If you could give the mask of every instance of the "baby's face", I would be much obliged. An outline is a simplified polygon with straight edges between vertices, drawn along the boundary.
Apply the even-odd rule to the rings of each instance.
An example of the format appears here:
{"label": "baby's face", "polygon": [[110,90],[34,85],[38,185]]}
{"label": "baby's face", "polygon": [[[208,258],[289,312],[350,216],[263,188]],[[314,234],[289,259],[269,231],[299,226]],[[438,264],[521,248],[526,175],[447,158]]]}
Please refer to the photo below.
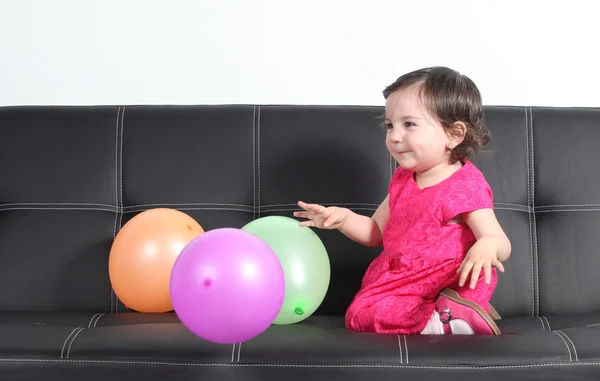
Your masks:
{"label": "baby's face", "polygon": [[417,172],[422,172],[444,163],[448,163],[449,154],[446,148],[448,137],[441,124],[429,114],[418,93],[418,89],[415,86],[393,92],[387,99],[385,107],[386,113],[385,125],[387,129],[386,146],[391,155],[398,163],[400,167]]}

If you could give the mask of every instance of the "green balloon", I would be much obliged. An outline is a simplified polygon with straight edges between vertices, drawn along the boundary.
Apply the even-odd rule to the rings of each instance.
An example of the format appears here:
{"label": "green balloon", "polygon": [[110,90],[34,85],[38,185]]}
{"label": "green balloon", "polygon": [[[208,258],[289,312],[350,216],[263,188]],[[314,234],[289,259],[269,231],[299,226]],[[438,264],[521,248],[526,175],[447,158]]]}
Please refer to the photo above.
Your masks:
{"label": "green balloon", "polygon": [[281,325],[297,323],[311,316],[322,303],[329,287],[330,281],[330,263],[328,254],[322,242],[315,232],[308,227],[301,226],[297,220],[282,216],[270,216],[257,219],[245,225],[242,229],[260,238],[272,249],[279,259],[283,269],[285,278],[285,294],[283,303],[280,311],[273,323]]}

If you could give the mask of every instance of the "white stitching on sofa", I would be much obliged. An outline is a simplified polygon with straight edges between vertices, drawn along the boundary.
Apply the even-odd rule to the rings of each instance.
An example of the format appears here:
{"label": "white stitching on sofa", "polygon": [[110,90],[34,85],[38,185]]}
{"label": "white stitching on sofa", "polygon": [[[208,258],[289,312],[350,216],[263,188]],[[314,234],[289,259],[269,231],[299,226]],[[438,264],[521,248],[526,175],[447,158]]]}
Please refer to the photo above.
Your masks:
{"label": "white stitching on sofa", "polygon": [[10,207],[6,208],[0,208],[0,211],[19,210],[74,210],[97,211],[104,211],[113,212],[115,211],[111,209],[97,208],[75,207],[56,208],[58,207]]}
{"label": "white stitching on sofa", "polygon": [[600,208],[596,208],[592,209],[556,209],[548,210],[538,211],[535,213],[541,213],[560,212],[583,212],[600,211]]}
{"label": "white stitching on sofa", "polygon": [[[119,176],[119,180],[117,181],[117,185],[119,188],[119,194],[116,196],[118,197],[116,201],[117,205],[117,216],[115,217],[119,219],[118,231],[120,231],[122,224],[122,210],[123,206],[122,195],[122,183],[123,179],[122,172],[122,163],[123,157],[122,153],[123,145],[122,138],[123,140],[123,117],[125,110],[125,106],[123,106],[121,111],[120,132],[118,128],[117,130],[120,135],[120,151],[119,153],[118,168],[116,168],[116,172]],[[114,309],[112,306],[111,308],[111,312],[116,312],[118,309],[118,299],[111,284],[111,306],[114,305]]]}
{"label": "white stitching on sofa", "polygon": [[232,348],[231,362],[233,363],[234,361],[235,353],[236,343],[233,343]]}
{"label": "white stitching on sofa", "polygon": [[92,323],[95,317],[101,313],[97,313],[93,315],[90,320],[88,324],[88,328],[90,328],[92,325]]}
{"label": "white stitching on sofa", "polygon": [[383,364],[288,364],[262,363],[200,363],[156,361],[112,360],[78,359],[49,359],[27,358],[0,358],[0,362],[14,362],[55,363],[73,363],[108,364],[131,365],[150,365],[204,367],[263,367],[286,368],[396,368],[419,369],[464,370],[514,369],[531,368],[566,366],[600,366],[600,362],[596,361],[580,362],[553,362],[537,364],[501,365],[475,365],[471,366],[459,365],[454,366],[450,365],[437,366],[433,365],[405,365]]}
{"label": "white stitching on sofa", "polygon": [[261,107],[261,105],[258,106],[257,131],[257,155],[258,177],[258,185],[257,183],[258,188],[257,211],[257,218],[260,218],[261,206],[261,176],[260,153],[261,155],[260,148],[261,137],[260,130]]}
{"label": "white stitching on sofa", "polygon": [[568,339],[569,341],[573,347],[575,357],[575,361],[579,361],[577,351],[574,343],[566,333],[565,333],[561,330],[557,330],[555,331],[559,332],[566,337],[567,341]]}
{"label": "white stitching on sofa", "polygon": [[98,322],[102,316],[103,317],[105,314],[106,313],[102,313],[98,316],[97,317],[94,323],[93,327],[96,327]]}
{"label": "white stitching on sofa", "polygon": [[80,328],[77,332],[73,337],[73,338],[69,344],[66,355],[67,360],[68,359],[70,354],[70,350],[72,345],[76,338],[82,331],[86,329],[87,328]]}
{"label": "white stitching on sofa", "polygon": [[542,329],[545,330],[546,330],[544,323],[544,322],[540,316],[537,316],[537,317],[540,321],[542,325]]}
{"label": "white stitching on sofa", "polygon": [[539,206],[536,208],[540,209],[546,208],[561,207],[600,207],[600,204],[596,203],[591,203],[593,204],[558,204]]}
{"label": "white stitching on sofa", "polygon": [[238,351],[237,360],[238,364],[240,361],[241,351],[241,347],[242,343],[240,342],[238,346]]}
{"label": "white stitching on sofa", "polygon": [[[113,239],[116,238],[117,232],[117,222],[119,214],[119,206],[118,183],[118,151],[119,129],[119,118],[121,109],[118,105],[117,112],[116,120],[115,139],[115,200],[116,206],[115,211],[114,232]],[[110,311],[113,312],[113,310],[115,295],[113,288],[111,284],[110,295]]]}
{"label": "white stitching on sofa", "polygon": [[[124,115],[126,106],[123,105],[121,115],[120,142],[119,157],[120,155],[118,174],[119,172],[119,194],[120,196],[117,202],[117,206],[119,221],[119,230],[121,230],[124,211],[123,206],[124,206],[123,197],[123,150],[124,128]],[[111,294],[114,298],[114,312],[119,312],[119,299],[116,295],[111,284]]]}
{"label": "white stitching on sofa", "polygon": [[[120,149],[120,153],[119,172],[120,180],[119,184],[120,200],[119,204],[120,208],[119,213],[120,211],[119,222],[119,230],[122,226],[123,212],[123,208],[124,204],[123,199],[123,150],[124,128],[124,120],[125,106],[123,106],[121,117],[121,130]],[[116,306],[118,312],[118,303]]]}
{"label": "white stitching on sofa", "polygon": [[494,207],[495,210],[502,210],[517,211],[527,213],[532,213],[530,212],[519,208],[507,207]]}
{"label": "white stitching on sofa", "polygon": [[599,326],[600,326],[600,323],[596,323],[594,324],[590,324],[586,325],[586,327]]}
{"label": "white stitching on sofa", "polygon": [[136,208],[144,207],[163,206],[183,206],[187,205],[200,206],[228,206],[243,207],[253,209],[254,207],[253,205],[249,205],[232,203],[225,203],[203,202],[191,202],[187,203],[162,203],[142,204],[138,204],[124,207],[123,209],[126,210]]}
{"label": "white stitching on sofa", "polygon": [[[0,207],[4,210],[25,210],[37,208],[41,210],[56,207],[50,210],[70,210],[74,207],[83,207],[87,210],[107,211],[116,213],[120,206],[100,203],[74,202],[21,202],[19,203],[0,203]],[[512,203],[494,202],[494,205],[502,205],[513,206],[516,208],[508,208],[494,207],[497,209],[539,213],[559,212],[600,211],[600,204],[559,204],[543,206],[536,206],[534,211],[526,205]],[[150,207],[161,206],[233,206],[254,209],[253,205],[230,203],[190,202],[188,203],[165,203],[139,204],[121,207],[126,212],[131,209],[136,209]],[[374,206],[378,208],[379,204],[373,203],[369,203],[327,202],[320,205],[351,206],[357,205],[366,206]],[[292,206],[297,207],[297,204],[289,203],[287,204],[275,204],[263,205],[267,207]],[[548,210],[539,210],[541,209],[550,209]]]}
{"label": "white stitching on sofa", "polygon": [[67,206],[100,206],[110,208],[112,212],[118,206],[107,204],[98,203],[74,202],[21,202],[19,203],[4,203],[0,204],[0,207],[17,206],[62,206],[60,205]]}
{"label": "white stitching on sofa", "polygon": [[403,364],[403,358],[401,341],[400,336],[401,335],[397,334],[398,343],[399,353],[400,360],[400,364]]}
{"label": "white stitching on sofa", "polygon": [[[537,234],[537,225],[535,213],[533,215],[533,228],[534,232],[535,252],[536,288],[535,287],[537,301],[536,308],[536,315],[539,315],[540,305],[540,292],[539,269],[538,239]],[[531,139],[532,161],[532,175],[531,179],[532,185],[532,207],[535,212],[535,163],[534,142],[533,117],[532,108],[528,107],[530,116],[529,121],[530,121]]]}
{"label": "white stitching on sofa", "polygon": [[[325,206],[371,206],[378,207],[379,205],[380,204],[374,203],[355,203],[341,202],[337,203],[333,202],[323,202],[318,204]],[[266,208],[279,207],[287,207],[289,206],[296,207],[299,211],[300,209],[297,204],[293,203],[289,203],[285,204],[272,204],[264,205],[262,206]]]}
{"label": "white stitching on sofa", "polygon": [[[115,201],[116,205],[114,227],[114,233],[113,238],[116,237],[116,230],[118,214],[119,211],[118,206],[118,145],[119,129],[119,125],[120,105],[117,109],[116,125],[115,134]],[[111,312],[112,310],[112,286],[111,288]]]}
{"label": "white stitching on sofa", "polygon": [[76,331],[82,327],[76,327],[67,337],[64,342],[61,350],[61,354],[60,358],[62,359],[64,355],[64,352],[66,344],[69,339],[74,333]]}
{"label": "white stitching on sofa", "polygon": [[[61,207],[63,208],[55,207],[12,207],[2,208],[0,204],[0,211],[21,210],[58,210],[71,211],[75,210],[94,211],[105,211],[114,213],[116,211],[114,209],[78,207]],[[187,210],[210,210],[239,211],[249,213],[253,213],[251,208],[246,210],[237,208],[230,208],[222,207],[224,208],[208,207],[204,208],[198,207],[182,207],[176,209]],[[150,208],[139,208],[125,211],[122,213],[133,213],[146,210]]]}
{"label": "white stitching on sofa", "polygon": [[529,209],[530,207],[527,205],[514,203],[500,202],[494,202],[494,204],[500,205],[504,205],[515,206],[527,208]]}
{"label": "white stitching on sofa", "polygon": [[573,361],[572,356],[572,354],[570,348],[568,344],[564,338],[564,337],[560,335],[559,331],[550,331],[552,332],[556,334],[556,335],[560,337],[566,346],[567,347],[570,361]]}
{"label": "white stitching on sofa", "polygon": [[[15,210],[80,210],[118,212],[118,206],[106,204],[96,203],[36,202],[24,202],[22,203],[8,203],[0,204],[0,211]],[[140,204],[123,207],[125,213],[129,213],[142,210],[146,210],[150,207],[161,206],[234,206],[246,208],[250,211],[254,208],[252,205],[229,203],[191,203],[168,203]],[[553,210],[548,206],[536,206],[534,213],[569,212],[585,212],[600,211],[600,204],[597,204],[598,208],[589,208],[595,204],[568,205],[552,205]],[[494,207],[495,209],[504,210],[520,211],[527,213],[532,213],[531,207],[527,210],[527,205],[522,205],[510,203],[495,202],[494,205],[504,205],[515,206],[515,208]],[[341,202],[339,203],[321,203],[321,205],[352,206],[357,205],[378,207],[378,204],[372,203],[353,203]],[[297,207],[297,204],[288,203],[290,204],[276,204],[264,205],[265,208],[284,206]],[[229,210],[226,208],[222,208],[214,210]],[[538,210],[541,208],[545,208],[550,210]],[[582,207],[578,209],[573,209],[578,206]],[[559,208],[564,206],[572,208]],[[206,210],[211,210],[211,208],[206,208]]]}
{"label": "white stitching on sofa", "polygon": [[550,324],[548,320],[545,316],[541,317],[545,320],[548,326],[548,330],[551,330],[551,328]]}
{"label": "white stitching on sofa", "polygon": [[[247,213],[253,213],[253,211],[252,210],[248,210],[236,208],[225,208],[209,207],[205,208],[201,207],[181,207],[176,209],[181,210],[200,210],[219,211],[217,210],[226,211],[237,211]],[[124,213],[134,213],[146,210],[149,210],[146,208],[139,208],[141,209],[136,209],[127,211]]]}
{"label": "white stitching on sofa", "polygon": [[[532,316],[535,316],[535,296],[534,273],[534,261],[533,246],[532,223],[532,219],[531,212],[532,211],[528,212],[529,234],[531,261],[532,268],[531,266],[531,283],[532,291],[531,289],[532,303]],[[526,156],[527,182],[527,198],[528,208],[531,208],[530,181],[529,144],[528,117],[527,109],[524,107],[525,115],[525,121],[526,143]]]}
{"label": "white stitching on sofa", "polygon": [[[286,208],[281,208],[279,209],[264,209],[261,211],[266,212],[279,212],[294,211],[298,211],[298,209]],[[376,209],[377,208],[353,208],[351,209],[358,210],[366,210],[375,211]]]}
{"label": "white stitching on sofa", "polygon": [[252,132],[252,150],[253,158],[252,162],[253,170],[253,218],[256,219],[256,175],[256,128],[256,106],[253,106]]}
{"label": "white stitching on sofa", "polygon": [[404,339],[405,350],[406,354],[406,364],[410,363],[409,362],[409,357],[407,344],[407,340],[406,335],[403,335]]}

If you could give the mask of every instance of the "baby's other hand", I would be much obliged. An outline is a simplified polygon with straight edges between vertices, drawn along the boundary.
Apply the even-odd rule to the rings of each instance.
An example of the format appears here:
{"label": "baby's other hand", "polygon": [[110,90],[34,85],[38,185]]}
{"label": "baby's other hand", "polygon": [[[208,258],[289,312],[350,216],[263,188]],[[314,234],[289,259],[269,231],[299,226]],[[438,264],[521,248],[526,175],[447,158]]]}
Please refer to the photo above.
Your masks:
{"label": "baby's other hand", "polygon": [[337,207],[326,207],[316,204],[308,204],[300,200],[297,205],[305,211],[294,212],[293,215],[297,217],[306,218],[309,220],[300,222],[300,225],[305,226],[311,226],[323,229],[337,229],[341,227],[345,221],[347,216],[346,209]]}
{"label": "baby's other hand", "polygon": [[465,258],[459,267],[456,272],[461,274],[459,280],[459,285],[460,287],[464,286],[470,273],[471,277],[468,288],[475,289],[482,270],[483,270],[485,278],[485,284],[490,284],[491,280],[491,271],[492,267],[496,267],[499,271],[504,272],[503,264],[497,259],[497,245],[495,245],[493,240],[486,239],[489,237],[482,237],[474,244],[468,252]]}

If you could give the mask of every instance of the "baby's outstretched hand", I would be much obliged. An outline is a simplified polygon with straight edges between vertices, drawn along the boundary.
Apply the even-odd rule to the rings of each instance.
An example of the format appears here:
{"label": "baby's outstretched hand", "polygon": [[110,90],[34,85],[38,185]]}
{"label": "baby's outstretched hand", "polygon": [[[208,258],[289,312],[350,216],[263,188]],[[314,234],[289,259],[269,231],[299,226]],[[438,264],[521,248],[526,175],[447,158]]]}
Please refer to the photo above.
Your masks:
{"label": "baby's outstretched hand", "polygon": [[502,264],[497,258],[497,250],[493,244],[489,244],[485,239],[480,239],[470,249],[457,271],[460,274],[459,283],[460,288],[465,284],[470,272],[471,274],[471,278],[469,286],[471,289],[475,289],[482,269],[484,271],[485,279],[485,283],[489,284],[491,280],[491,270],[492,266],[496,267],[499,271],[504,272],[504,268]]}
{"label": "baby's outstretched hand", "polygon": [[298,206],[305,211],[295,212],[292,214],[297,217],[306,218],[309,220],[300,222],[300,225],[305,226],[312,226],[323,229],[338,229],[345,222],[347,214],[345,208],[333,207],[326,207],[316,204],[308,204],[299,200]]}

